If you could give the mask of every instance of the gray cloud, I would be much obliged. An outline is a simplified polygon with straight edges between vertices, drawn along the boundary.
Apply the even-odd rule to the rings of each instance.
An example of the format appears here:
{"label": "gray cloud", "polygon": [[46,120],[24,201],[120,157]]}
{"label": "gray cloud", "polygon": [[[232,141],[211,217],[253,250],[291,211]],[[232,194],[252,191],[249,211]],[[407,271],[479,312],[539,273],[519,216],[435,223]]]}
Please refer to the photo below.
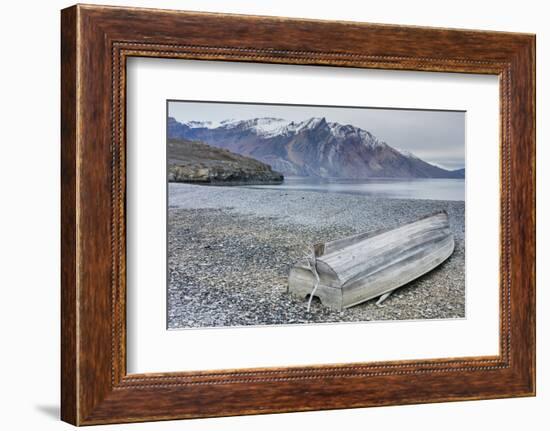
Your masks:
{"label": "gray cloud", "polygon": [[441,111],[396,109],[286,105],[222,103],[218,102],[191,102],[169,101],[168,107],[169,115],[180,121],[221,121],[227,119],[243,120],[258,117],[274,117],[297,121],[302,121],[311,117],[325,117],[327,121],[353,125],[367,130],[393,147],[412,152],[422,159],[448,169],[464,168],[465,162],[465,111]]}

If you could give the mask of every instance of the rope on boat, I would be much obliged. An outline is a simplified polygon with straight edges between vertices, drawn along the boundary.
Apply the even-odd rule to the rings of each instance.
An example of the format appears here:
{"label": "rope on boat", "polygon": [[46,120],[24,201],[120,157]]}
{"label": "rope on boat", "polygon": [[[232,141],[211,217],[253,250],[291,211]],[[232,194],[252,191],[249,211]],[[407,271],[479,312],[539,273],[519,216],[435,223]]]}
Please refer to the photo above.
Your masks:
{"label": "rope on boat", "polygon": [[312,290],[308,301],[307,309],[308,313],[310,310],[312,301],[315,293],[319,285],[320,281],[319,275],[318,275],[316,267],[316,260],[315,251],[310,255],[306,256],[306,259],[308,263],[310,271],[312,272],[316,279],[316,281]]}

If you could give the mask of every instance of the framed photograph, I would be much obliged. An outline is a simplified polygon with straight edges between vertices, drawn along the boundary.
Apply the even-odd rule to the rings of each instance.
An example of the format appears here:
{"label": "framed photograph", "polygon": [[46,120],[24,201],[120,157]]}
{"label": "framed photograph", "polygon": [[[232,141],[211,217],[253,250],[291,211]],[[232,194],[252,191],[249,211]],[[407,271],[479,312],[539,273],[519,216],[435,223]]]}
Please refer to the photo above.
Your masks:
{"label": "framed photograph", "polygon": [[81,5],[62,10],[62,186],[62,420],[82,425],[528,396],[535,395],[535,35]]}

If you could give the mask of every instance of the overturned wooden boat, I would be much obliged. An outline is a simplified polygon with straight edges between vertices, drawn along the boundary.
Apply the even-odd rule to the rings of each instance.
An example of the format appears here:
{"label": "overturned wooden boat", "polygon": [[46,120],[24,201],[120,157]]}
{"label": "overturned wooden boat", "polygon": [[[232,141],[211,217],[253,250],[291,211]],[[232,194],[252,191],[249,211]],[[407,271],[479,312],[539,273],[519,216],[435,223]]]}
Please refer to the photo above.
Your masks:
{"label": "overturned wooden boat", "polygon": [[450,228],[448,215],[444,210],[421,218],[396,228],[378,230],[359,234],[330,242],[315,244],[311,255],[298,262],[290,271],[288,291],[301,297],[318,297],[324,305],[339,311],[380,296],[382,301],[396,289],[412,281],[435,268],[448,258],[454,252],[454,238]]}

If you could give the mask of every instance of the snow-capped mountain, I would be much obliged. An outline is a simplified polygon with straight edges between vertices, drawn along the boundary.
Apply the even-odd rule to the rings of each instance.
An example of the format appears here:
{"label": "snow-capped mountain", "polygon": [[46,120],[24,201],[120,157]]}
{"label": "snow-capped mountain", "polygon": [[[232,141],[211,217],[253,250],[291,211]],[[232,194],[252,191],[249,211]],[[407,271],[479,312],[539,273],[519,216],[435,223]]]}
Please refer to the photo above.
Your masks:
{"label": "snow-capped mountain", "polygon": [[301,122],[289,121],[279,118],[257,118],[246,120],[226,120],[219,122],[202,122],[194,121],[182,123],[169,116],[168,123],[168,137],[172,139],[185,139],[199,141],[259,160],[270,165],[273,169],[286,175],[351,178],[464,178],[463,172],[446,170],[428,163],[408,152],[396,149],[381,141],[369,132],[355,126],[329,122],[324,118],[313,117]]}

